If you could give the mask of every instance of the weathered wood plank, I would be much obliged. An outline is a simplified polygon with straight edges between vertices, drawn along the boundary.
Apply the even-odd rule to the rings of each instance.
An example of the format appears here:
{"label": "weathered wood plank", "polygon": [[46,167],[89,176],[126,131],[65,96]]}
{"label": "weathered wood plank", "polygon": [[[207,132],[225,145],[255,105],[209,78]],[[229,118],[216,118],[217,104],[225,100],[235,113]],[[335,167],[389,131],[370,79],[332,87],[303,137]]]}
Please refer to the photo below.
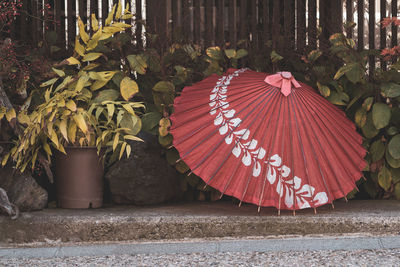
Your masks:
{"label": "weathered wood plank", "polygon": [[192,18],[190,13],[190,9],[192,5],[191,1],[185,0],[183,0],[182,3],[182,25],[184,38],[187,42],[188,41],[192,40],[192,33],[191,28]]}
{"label": "weathered wood plank", "polygon": [[[369,9],[369,18],[368,29],[369,49],[375,49],[375,37],[376,39],[375,32],[375,0],[370,0],[368,1],[369,5],[368,7]],[[372,74],[375,68],[375,56],[371,55],[370,57],[369,55],[369,73]]]}
{"label": "weathered wood plank", "polygon": [[225,1],[223,0],[216,0],[216,9],[217,7],[216,16],[216,37],[215,35],[216,43],[217,45],[221,46],[223,45],[225,41],[224,32],[224,23],[225,15],[224,17],[225,11]]}
{"label": "weathered wood plank", "polygon": [[247,1],[245,0],[241,0],[240,3],[240,24],[239,39],[241,40],[246,39],[248,38],[248,34],[247,21],[248,23],[247,16]]}
{"label": "weathered wood plank", "polygon": [[230,0],[229,3],[229,14],[228,18],[229,26],[229,40],[230,44],[232,47],[236,47],[237,41],[237,19],[236,21],[237,15],[236,17],[237,11],[237,1],[235,0]]}
{"label": "weathered wood plank", "polygon": [[312,48],[316,48],[317,46],[317,22],[316,18],[317,10],[316,0],[308,0],[308,15],[309,13],[308,20],[308,45]]}
{"label": "weathered wood plank", "polygon": [[285,44],[284,42],[285,47],[285,51],[288,52],[293,51],[295,43],[294,40],[294,24],[295,20],[294,13],[295,15],[294,9],[294,5],[295,1],[293,0],[284,0],[284,8],[283,12],[284,18],[284,36]]}
{"label": "weathered wood plank", "polygon": [[205,30],[204,38],[204,42],[206,46],[214,45],[213,44],[214,38],[214,34],[213,15],[214,1],[212,0],[205,0],[205,27],[204,32]]}
{"label": "weathered wood plank", "polygon": [[[392,33],[391,46],[393,47],[398,45],[398,30],[396,25],[394,24],[393,23],[391,29]],[[396,0],[392,0],[391,11],[392,18],[393,17],[397,17],[398,12],[397,11],[398,1]]]}
{"label": "weathered wood plank", "polygon": [[101,8],[102,20],[104,26],[104,23],[108,15],[109,11],[109,7],[108,0],[102,0],[102,10]]}
{"label": "weathered wood plank", "polygon": [[[195,0],[193,4],[194,4],[194,15],[193,22],[194,20],[193,27],[194,25],[193,33],[194,43],[201,45],[201,7],[202,1],[200,0]],[[173,1],[175,0],[171,0]]]}
{"label": "weathered wood plank", "polygon": [[[386,28],[382,27],[380,27],[380,49],[382,49],[386,48],[387,44],[386,43]],[[385,18],[387,17],[387,11],[386,0],[381,0],[380,5],[380,19],[381,21]],[[381,62],[381,66],[383,70],[385,70],[387,69],[387,65],[385,61],[385,60],[382,59]]]}
{"label": "weathered wood plank", "polygon": [[280,24],[280,1],[278,0],[273,0],[273,9],[272,28],[272,35],[273,45],[273,49],[278,49],[277,44],[276,40],[277,40],[281,33],[280,32],[281,25]]}
{"label": "weathered wood plank", "polygon": [[358,28],[357,32],[358,36],[358,42],[357,44],[358,50],[363,50],[364,48],[364,6],[364,1],[362,0],[358,0],[357,3],[357,28]]}
{"label": "weathered wood plank", "polygon": [[299,53],[303,53],[305,47],[306,41],[306,0],[297,0],[297,49]]}
{"label": "weathered wood plank", "polygon": [[264,44],[269,40],[271,39],[271,24],[270,7],[270,0],[263,0],[262,3],[262,39]]}
{"label": "weathered wood plank", "polygon": [[[142,32],[142,24],[138,23],[140,24],[136,24],[136,28],[135,32],[136,38],[135,36],[136,41],[136,45],[139,47],[142,47],[143,45]],[[136,10],[136,19],[137,21],[141,21],[143,17],[142,14],[142,0],[136,0],[135,4]]]}
{"label": "weathered wood plank", "polygon": [[[346,0],[346,23],[350,24],[350,23],[354,21],[353,16],[353,1],[351,0]],[[346,30],[346,35],[348,38],[352,38],[353,34],[353,28],[351,27],[347,27]],[[380,2],[384,2],[387,0],[384,0]]]}

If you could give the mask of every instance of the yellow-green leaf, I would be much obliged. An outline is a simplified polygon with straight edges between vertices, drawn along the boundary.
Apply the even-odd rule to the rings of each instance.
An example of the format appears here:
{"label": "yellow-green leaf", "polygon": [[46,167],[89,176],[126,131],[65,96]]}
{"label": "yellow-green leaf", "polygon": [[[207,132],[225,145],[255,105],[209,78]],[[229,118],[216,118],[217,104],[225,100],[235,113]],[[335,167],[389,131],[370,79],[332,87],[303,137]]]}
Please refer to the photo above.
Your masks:
{"label": "yellow-green leaf", "polygon": [[75,102],[73,100],[69,100],[66,104],[66,107],[72,111],[75,112],[77,108]]}
{"label": "yellow-green leaf", "polygon": [[59,147],[59,143],[58,138],[56,132],[52,129],[51,133],[50,131],[50,136],[49,136],[51,141],[54,143],[57,148]]}
{"label": "yellow-green leaf", "polygon": [[99,89],[105,86],[108,82],[107,80],[103,81],[104,80],[98,80],[94,82],[91,86],[91,90],[94,91]]}
{"label": "yellow-green leaf", "polygon": [[111,26],[107,26],[103,28],[103,33],[112,34],[113,34],[124,31],[125,29],[126,28],[116,27]]}
{"label": "yellow-green leaf", "polygon": [[46,87],[51,85],[55,83],[58,79],[59,78],[54,78],[52,79],[47,81],[41,84],[40,87]]}
{"label": "yellow-green leaf", "polygon": [[61,120],[60,125],[59,123],[59,128],[61,133],[66,141],[68,142],[68,137],[67,124],[67,120]]}
{"label": "yellow-green leaf", "polygon": [[8,110],[5,115],[8,122],[9,122],[13,119],[16,118],[16,113],[14,109],[15,108],[12,108]]}
{"label": "yellow-green leaf", "polygon": [[114,104],[110,104],[112,103],[108,104],[107,103],[108,117],[111,118],[112,118],[114,114],[115,107]]}
{"label": "yellow-green leaf", "polygon": [[46,152],[48,156],[51,156],[52,154],[51,149],[49,145],[45,140],[43,143],[43,148],[45,152]]}
{"label": "yellow-green leaf", "polygon": [[91,24],[93,31],[97,31],[99,27],[99,24],[97,19],[96,18],[95,14],[91,14]]}
{"label": "yellow-green leaf", "polygon": [[128,159],[131,153],[131,146],[129,144],[126,146],[126,151],[127,157]]}
{"label": "yellow-green leaf", "polygon": [[136,136],[130,135],[124,135],[124,139],[127,140],[137,141],[144,142],[143,140]]}
{"label": "yellow-green leaf", "polygon": [[80,92],[86,84],[86,83],[89,79],[89,76],[87,75],[82,75],[79,79],[76,85],[75,90],[78,92]]}
{"label": "yellow-green leaf", "polygon": [[113,36],[113,34],[111,33],[103,33],[100,38],[100,40],[105,40]]}
{"label": "yellow-green leaf", "polygon": [[74,114],[73,118],[76,124],[81,130],[82,132],[86,134],[87,130],[88,130],[87,125],[83,116],[81,116],[83,115],[79,113],[75,115]]}
{"label": "yellow-green leaf", "polygon": [[84,67],[83,70],[86,71],[92,70],[97,67],[101,65],[98,63],[90,63],[90,64]]}
{"label": "yellow-green leaf", "polygon": [[85,52],[85,50],[84,46],[80,43],[79,38],[76,38],[75,41],[75,46],[74,50],[81,56],[84,56]]}
{"label": "yellow-green leaf", "polygon": [[108,81],[113,77],[116,72],[117,71],[104,71],[102,72],[89,72],[89,77],[94,80],[97,80]]}
{"label": "yellow-green leaf", "polygon": [[111,22],[114,16],[114,13],[116,8],[116,4],[114,4],[112,9],[109,13],[105,21],[105,25],[109,25]]}
{"label": "yellow-green leaf", "polygon": [[81,38],[84,42],[86,45],[87,43],[88,42],[90,37],[89,36],[86,32],[85,30],[85,26],[83,22],[79,16],[78,17],[78,22],[79,34]]}
{"label": "yellow-green leaf", "polygon": [[132,14],[126,14],[124,15],[120,18],[125,20],[126,19],[130,19],[134,17],[134,15]]}
{"label": "yellow-green leaf", "polygon": [[135,115],[135,113],[132,107],[130,107],[132,106],[128,104],[124,104],[122,105],[125,110],[129,112],[127,113],[133,114],[131,115]]}
{"label": "yellow-green leaf", "polygon": [[119,160],[122,158],[123,154],[125,151],[125,150],[127,143],[125,142],[124,141],[121,147],[119,156]]}
{"label": "yellow-green leaf", "polygon": [[66,60],[69,66],[70,65],[79,65],[81,64],[79,60],[73,57],[71,57],[67,59]]}
{"label": "yellow-green leaf", "polygon": [[132,26],[129,24],[123,23],[117,22],[112,24],[113,27],[125,28],[129,28]]}
{"label": "yellow-green leaf", "polygon": [[126,77],[121,81],[120,85],[120,89],[122,97],[127,101],[135,95],[139,91],[137,83],[129,78],[130,77]]}
{"label": "yellow-green leaf", "polygon": [[57,75],[61,77],[64,77],[65,76],[65,72],[61,70],[55,69],[57,68],[52,68],[53,71],[56,72]]}
{"label": "yellow-green leaf", "polygon": [[122,12],[122,6],[121,1],[119,1],[117,10],[115,15],[115,19],[118,20],[120,19]]}
{"label": "yellow-green leaf", "polygon": [[17,117],[18,118],[18,122],[22,124],[29,124],[30,122],[30,117],[25,113],[19,113]]}
{"label": "yellow-green leaf", "polygon": [[89,41],[87,46],[87,50],[89,51],[95,49],[97,46],[100,39],[102,35],[102,27],[100,27],[97,31],[92,37]]}
{"label": "yellow-green leaf", "polygon": [[121,134],[117,133],[116,133],[114,137],[112,148],[113,148],[113,150],[114,152],[118,144],[119,140],[119,135]]}
{"label": "yellow-green leaf", "polygon": [[101,53],[89,53],[85,55],[84,56],[82,60],[84,62],[92,61],[97,59],[98,58],[104,54]]}
{"label": "yellow-green leaf", "polygon": [[10,152],[6,154],[5,154],[2,159],[2,163],[1,161],[2,166],[5,166],[9,158],[11,153]]}
{"label": "yellow-green leaf", "polygon": [[72,121],[71,120],[69,127],[67,129],[68,136],[71,143],[75,143],[76,137],[76,124]]}

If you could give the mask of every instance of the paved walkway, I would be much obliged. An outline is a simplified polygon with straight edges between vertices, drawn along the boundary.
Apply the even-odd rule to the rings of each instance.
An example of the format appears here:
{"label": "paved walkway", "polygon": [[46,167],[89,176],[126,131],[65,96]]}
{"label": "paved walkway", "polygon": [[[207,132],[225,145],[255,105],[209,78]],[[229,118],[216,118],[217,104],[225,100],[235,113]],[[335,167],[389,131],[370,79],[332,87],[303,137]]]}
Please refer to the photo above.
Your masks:
{"label": "paved walkway", "polygon": [[247,205],[240,207],[229,202],[206,203],[202,202],[143,207],[127,206],[120,206],[89,210],[79,210],[49,209],[37,212],[23,213],[21,217],[14,221],[7,217],[0,215],[0,247],[33,242],[40,242],[45,245],[52,241],[71,242],[152,240],[168,240],[190,238],[267,236],[291,235],[300,236],[314,234],[337,234],[360,233],[383,235],[394,234],[400,234],[400,201],[351,201],[347,203],[338,201],[333,210],[330,205],[319,208],[315,216],[313,210],[306,210],[298,211],[294,217],[290,211],[282,212],[282,216],[277,216],[276,210],[269,208],[262,209],[259,214],[255,205]]}

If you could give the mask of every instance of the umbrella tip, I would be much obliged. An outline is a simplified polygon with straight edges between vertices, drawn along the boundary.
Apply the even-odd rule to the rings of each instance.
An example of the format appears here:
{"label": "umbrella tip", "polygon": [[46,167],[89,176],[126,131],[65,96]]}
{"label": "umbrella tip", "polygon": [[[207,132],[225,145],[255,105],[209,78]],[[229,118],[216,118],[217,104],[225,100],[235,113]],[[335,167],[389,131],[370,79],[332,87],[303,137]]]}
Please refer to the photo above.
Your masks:
{"label": "umbrella tip", "polygon": [[261,207],[259,205],[258,208],[258,214],[260,211]]}
{"label": "umbrella tip", "polygon": [[344,196],[345,202],[348,202],[347,196]]}
{"label": "umbrella tip", "polygon": [[297,211],[293,210],[293,216],[296,216],[296,212]]}
{"label": "umbrella tip", "polygon": [[314,214],[317,214],[317,210],[314,206]]}
{"label": "umbrella tip", "polygon": [[240,201],[238,206],[241,207],[242,203],[242,201]]}
{"label": "umbrella tip", "polygon": [[366,177],[364,176],[361,177],[365,180],[363,181],[367,181]]}
{"label": "umbrella tip", "polygon": [[192,170],[187,176],[191,176],[189,175],[193,174]]}
{"label": "umbrella tip", "polygon": [[220,199],[222,199],[223,195],[223,194],[222,192],[219,198]]}
{"label": "umbrella tip", "polygon": [[177,159],[175,163],[178,163],[183,159],[179,158],[178,161]]}
{"label": "umbrella tip", "polygon": [[331,203],[332,209],[335,209],[335,207],[333,203]]}
{"label": "umbrella tip", "polygon": [[279,209],[278,209],[278,216],[282,215],[281,214],[281,210]]}

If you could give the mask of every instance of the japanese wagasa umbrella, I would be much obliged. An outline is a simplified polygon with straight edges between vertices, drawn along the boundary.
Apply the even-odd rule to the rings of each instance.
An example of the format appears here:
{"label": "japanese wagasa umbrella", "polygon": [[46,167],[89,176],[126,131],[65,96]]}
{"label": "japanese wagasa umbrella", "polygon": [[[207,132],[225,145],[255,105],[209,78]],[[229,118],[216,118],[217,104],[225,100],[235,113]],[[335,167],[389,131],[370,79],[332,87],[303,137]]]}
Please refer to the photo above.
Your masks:
{"label": "japanese wagasa umbrella", "polygon": [[231,69],[221,76],[213,75],[196,84],[184,88],[181,95],[175,99],[171,131],[174,138],[173,144],[180,154],[181,159],[190,167],[192,172],[203,179],[206,184],[218,190],[223,194],[234,196],[242,201],[262,206],[273,206],[279,209],[294,210],[321,206],[343,197],[356,187],[355,182],[362,177],[362,170],[366,164],[363,158],[367,151],[361,146],[362,138],[356,131],[355,125],[345,116],[344,112],[319,95],[314,89],[307,85],[296,81],[289,71],[270,75],[245,69]]}

